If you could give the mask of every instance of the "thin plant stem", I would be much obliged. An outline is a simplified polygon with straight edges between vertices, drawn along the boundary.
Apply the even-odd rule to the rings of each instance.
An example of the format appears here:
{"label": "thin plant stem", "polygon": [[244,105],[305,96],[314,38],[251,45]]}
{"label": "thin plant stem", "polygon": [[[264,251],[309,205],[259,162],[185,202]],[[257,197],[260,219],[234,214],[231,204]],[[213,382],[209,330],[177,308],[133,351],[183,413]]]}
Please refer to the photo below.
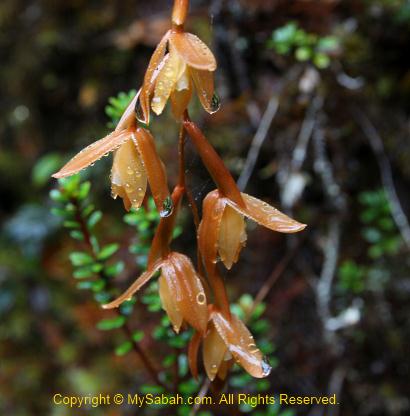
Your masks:
{"label": "thin plant stem", "polygon": [[[127,338],[131,340],[134,350],[143,364],[146,370],[149,374],[154,382],[164,388],[167,386],[160,380],[158,376],[159,372],[153,365],[147,355],[143,349],[138,343],[134,341],[132,335],[132,329],[126,324],[121,328],[125,334]],[[80,224],[80,228],[84,236],[84,241],[87,247],[92,254],[93,259],[97,261],[97,257],[95,253],[94,248],[91,241],[91,236],[88,229],[83,217],[80,212],[80,207],[77,200],[73,199],[71,201],[75,207],[75,213],[76,221]],[[110,281],[103,271],[97,273],[101,279],[106,283],[106,287],[110,290]],[[115,311],[119,316],[123,316],[119,310]]]}

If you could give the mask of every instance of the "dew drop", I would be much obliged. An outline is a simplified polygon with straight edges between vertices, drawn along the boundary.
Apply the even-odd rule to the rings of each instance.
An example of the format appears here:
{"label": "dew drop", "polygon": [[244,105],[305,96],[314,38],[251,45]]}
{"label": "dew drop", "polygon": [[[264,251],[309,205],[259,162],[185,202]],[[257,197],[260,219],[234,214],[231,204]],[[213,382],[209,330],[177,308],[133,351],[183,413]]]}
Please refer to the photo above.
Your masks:
{"label": "dew drop", "polygon": [[211,372],[213,375],[217,373],[218,369],[216,364],[212,364],[211,368]]}
{"label": "dew drop", "polygon": [[133,175],[134,171],[133,173],[133,170],[131,166],[128,166],[127,169],[127,174],[129,175]]}
{"label": "dew drop", "polygon": [[170,195],[164,200],[163,204],[161,212],[160,210],[160,215],[162,218],[167,217],[171,215],[173,211],[173,201]]}
{"label": "dew drop", "polygon": [[220,98],[217,93],[214,93],[211,100],[211,112],[213,113],[217,112],[220,108],[221,106],[221,102]]}
{"label": "dew drop", "polygon": [[201,292],[196,296],[196,300],[199,305],[204,305],[206,302],[206,297],[204,293],[202,292]]}
{"label": "dew drop", "polygon": [[271,372],[272,370],[272,368],[268,362],[268,361],[265,357],[262,362],[262,373],[263,377],[264,377],[268,376]]}

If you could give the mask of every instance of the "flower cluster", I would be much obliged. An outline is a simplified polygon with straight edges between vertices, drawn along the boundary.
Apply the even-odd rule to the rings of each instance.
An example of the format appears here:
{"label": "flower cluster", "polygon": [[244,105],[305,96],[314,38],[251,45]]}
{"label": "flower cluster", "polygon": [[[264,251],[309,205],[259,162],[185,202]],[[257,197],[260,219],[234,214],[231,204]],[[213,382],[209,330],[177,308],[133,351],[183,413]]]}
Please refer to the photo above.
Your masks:
{"label": "flower cluster", "polygon": [[[220,275],[219,261],[229,270],[236,263],[247,239],[245,217],[271,230],[284,233],[294,233],[304,229],[305,225],[292,219],[266,203],[239,191],[234,180],[217,154],[198,127],[190,119],[187,110],[194,88],[205,110],[212,114],[219,108],[219,101],[214,92],[213,72],[216,68],[216,61],[211,51],[198,37],[183,30],[188,10],[188,0],[176,0],[172,17],[172,27],[161,40],[151,59],[140,90],[129,104],[116,128],[111,134],[87,147],[66,164],[54,177],[61,178],[72,175],[91,165],[110,152],[114,152],[111,176],[112,197],[121,197],[126,209],[138,209],[144,201],[148,185],[161,217],[149,254],[147,269],[122,295],[103,307],[108,309],[117,307],[130,298],[155,275],[159,274],[159,293],[162,304],[176,332],[188,324],[195,330],[188,353],[191,372],[196,376],[198,372],[197,358],[201,343],[205,371],[210,379],[225,378],[229,369],[236,360],[253,377],[266,377],[272,369],[264,359],[253,338],[243,322],[231,314],[225,287]],[[173,251],[170,246],[174,227],[183,196],[187,193],[185,181],[184,154],[184,140],[187,133],[216,185],[216,189],[208,194],[203,202],[202,216],[197,233],[199,255],[198,272],[187,255]],[[170,100],[174,116],[181,125],[180,144],[180,171],[179,180],[171,194],[164,165],[157,152],[154,138],[148,130],[152,111],[160,115]]]}

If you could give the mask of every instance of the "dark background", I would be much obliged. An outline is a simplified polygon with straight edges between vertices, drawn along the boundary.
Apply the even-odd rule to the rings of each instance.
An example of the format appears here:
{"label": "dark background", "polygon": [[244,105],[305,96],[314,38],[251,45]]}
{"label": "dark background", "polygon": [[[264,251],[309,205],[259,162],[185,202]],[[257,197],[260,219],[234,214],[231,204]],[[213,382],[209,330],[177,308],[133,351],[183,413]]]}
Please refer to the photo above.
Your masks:
{"label": "dark background", "polygon": [[[342,406],[336,410],[295,407],[296,414],[385,415],[405,415],[410,413],[410,335],[409,227],[405,215],[409,212],[410,154],[409,100],[410,96],[410,2],[403,0],[267,0],[193,1],[188,27],[212,45],[218,60],[217,85],[223,108],[214,116],[205,115],[195,103],[192,113],[237,178],[243,171],[249,148],[270,100],[279,97],[279,108],[268,128],[246,191],[271,203],[309,225],[303,236],[288,238],[255,226],[250,228],[247,247],[227,280],[232,301],[243,293],[256,294],[283,258],[288,258],[283,272],[265,299],[278,365],[269,378],[272,391],[303,395],[337,392]],[[14,415],[73,414],[50,403],[55,391],[82,394],[136,390],[144,375],[137,358],[112,356],[112,335],[98,331],[94,325],[104,314],[87,295],[76,290],[67,256],[75,246],[50,212],[49,190],[56,186],[47,176],[76,151],[108,132],[104,109],[110,96],[139,86],[153,48],[167,28],[172,1],[1,0],[0,7],[0,352],[0,413]],[[323,69],[295,58],[293,53],[282,55],[268,45],[273,31],[293,20],[308,33],[336,36],[340,45],[330,53],[330,65]],[[121,223],[122,205],[109,198],[108,163],[101,162],[89,173],[95,202],[104,211],[105,219],[99,230],[105,240],[126,242],[132,232]],[[175,183],[176,126],[168,112],[154,128],[171,183]],[[190,187],[198,203],[212,188],[212,184],[188,143]],[[194,242],[191,223],[187,222],[186,235],[177,244],[190,251]],[[92,414],[127,414],[115,408],[91,410]],[[134,326],[150,331],[141,315]],[[155,344],[147,339],[147,348],[154,352]]]}

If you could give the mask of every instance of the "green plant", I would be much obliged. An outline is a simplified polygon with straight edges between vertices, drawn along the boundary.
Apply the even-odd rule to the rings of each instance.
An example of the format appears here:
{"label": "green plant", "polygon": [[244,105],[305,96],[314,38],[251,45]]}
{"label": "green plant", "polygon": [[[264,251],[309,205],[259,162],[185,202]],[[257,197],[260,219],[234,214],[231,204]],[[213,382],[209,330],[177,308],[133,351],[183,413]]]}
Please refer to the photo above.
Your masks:
{"label": "green plant", "polygon": [[321,37],[316,34],[308,33],[299,27],[297,22],[290,22],[285,25],[277,29],[272,33],[272,37],[268,42],[268,47],[274,49],[278,54],[285,55],[293,53],[295,58],[299,61],[311,61],[317,67],[321,69],[327,68],[330,64],[332,55],[340,49],[340,43],[337,37],[333,36],[325,36]]}

